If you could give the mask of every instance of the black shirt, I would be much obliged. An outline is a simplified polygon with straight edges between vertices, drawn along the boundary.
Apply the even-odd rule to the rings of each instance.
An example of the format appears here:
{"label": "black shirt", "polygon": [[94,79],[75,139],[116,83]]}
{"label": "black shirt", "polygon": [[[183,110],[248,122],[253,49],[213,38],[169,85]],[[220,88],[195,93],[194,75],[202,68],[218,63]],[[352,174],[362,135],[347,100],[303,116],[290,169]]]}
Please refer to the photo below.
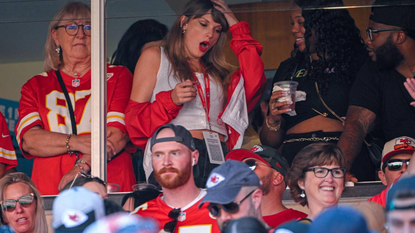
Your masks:
{"label": "black shirt", "polygon": [[[282,115],[286,122],[286,130],[287,130],[299,123],[315,116],[319,115],[314,109],[322,113],[327,113],[329,118],[338,119],[328,111],[322,103],[318,95],[315,85],[316,80],[311,80],[306,73],[306,64],[302,63],[294,66],[290,63],[294,62],[294,58],[289,58],[281,63],[274,77],[273,82],[288,80],[297,81],[299,84],[296,90],[304,91],[306,94],[306,100],[297,102],[295,108],[297,115],[295,116],[289,116],[287,113]],[[322,94],[322,97],[325,102],[338,116],[342,117],[346,116],[348,105],[349,94],[351,89],[350,85],[343,83],[337,82],[337,75],[335,70],[327,68],[324,72],[324,75],[328,75],[330,80],[329,87],[325,94]]]}
{"label": "black shirt", "polygon": [[380,121],[385,140],[388,141],[400,136],[406,136],[415,137],[415,107],[411,106],[410,104],[413,100],[403,84],[407,79],[394,69],[384,70],[379,70],[379,69],[374,62],[367,62],[361,69],[350,93],[350,105],[366,108],[376,114]]}

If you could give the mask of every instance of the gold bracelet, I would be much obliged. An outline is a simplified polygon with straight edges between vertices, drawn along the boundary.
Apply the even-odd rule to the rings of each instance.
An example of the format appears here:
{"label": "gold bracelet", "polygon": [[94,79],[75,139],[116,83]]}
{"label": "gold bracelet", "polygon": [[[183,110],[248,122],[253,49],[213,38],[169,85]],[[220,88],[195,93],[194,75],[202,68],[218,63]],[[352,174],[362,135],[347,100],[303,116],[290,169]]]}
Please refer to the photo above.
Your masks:
{"label": "gold bracelet", "polygon": [[70,149],[69,142],[72,135],[73,134],[68,134],[68,135],[65,142],[66,144],[67,153],[70,155],[73,155],[74,152]]}
{"label": "gold bracelet", "polygon": [[276,132],[280,129],[281,125],[281,121],[278,122],[280,123],[276,126],[275,127],[271,126],[270,125],[268,121],[268,117],[266,117],[265,123],[266,121],[266,126],[267,126],[269,130]]}

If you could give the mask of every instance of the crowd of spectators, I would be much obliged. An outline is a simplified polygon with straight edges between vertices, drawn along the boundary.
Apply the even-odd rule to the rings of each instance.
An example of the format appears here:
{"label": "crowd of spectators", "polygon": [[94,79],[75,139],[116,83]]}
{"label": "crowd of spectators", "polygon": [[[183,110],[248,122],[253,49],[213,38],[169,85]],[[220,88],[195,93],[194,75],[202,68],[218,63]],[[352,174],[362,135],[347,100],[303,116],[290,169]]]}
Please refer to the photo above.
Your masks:
{"label": "crowd of spectators", "polygon": [[[107,162],[108,174],[106,182],[91,175],[91,64],[91,11],[88,5],[78,2],[69,2],[56,13],[50,24],[45,47],[44,72],[31,78],[22,88],[16,137],[23,155],[34,160],[32,178],[14,170],[17,162],[4,117],[0,113],[0,178],[1,232],[32,233],[47,233],[51,227],[54,232],[116,233],[127,232],[196,232],[200,233],[237,232],[315,233],[332,232],[346,233],[401,232],[415,232],[415,161],[415,115],[415,4],[405,0],[390,1],[378,0],[374,1],[364,41],[342,0],[292,0],[290,17],[295,44],[290,58],[280,64],[273,81],[294,81],[298,84],[296,94],[272,86],[265,92],[264,66],[260,56],[264,47],[251,36],[250,25],[237,19],[224,0],[190,0],[170,29],[154,20],[139,20],[127,30],[107,67],[107,153],[101,157]],[[382,192],[355,206],[338,206],[347,181],[374,180],[376,172],[385,188]],[[249,114],[257,104],[260,110],[259,121],[253,123],[261,144],[242,150],[244,134],[250,122]],[[376,126],[385,142],[380,156],[365,139]],[[224,55],[227,32],[231,35],[230,45],[239,62],[239,69],[230,65]],[[54,199],[51,222],[47,222],[42,195],[59,195]],[[303,212],[285,206],[282,199],[288,187],[292,200],[306,208]],[[109,199],[108,190],[128,192],[121,205]],[[133,153],[139,153],[139,166],[133,166]],[[145,181],[146,185],[137,186],[137,181]]]}

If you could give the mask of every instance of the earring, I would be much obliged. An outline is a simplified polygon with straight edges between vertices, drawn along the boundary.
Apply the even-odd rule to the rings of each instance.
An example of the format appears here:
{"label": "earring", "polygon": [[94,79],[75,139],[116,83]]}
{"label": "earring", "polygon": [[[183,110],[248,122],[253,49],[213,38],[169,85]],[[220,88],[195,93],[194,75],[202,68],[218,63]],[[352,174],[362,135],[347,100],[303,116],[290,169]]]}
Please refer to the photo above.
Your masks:
{"label": "earring", "polygon": [[299,197],[304,199],[306,196],[305,192],[304,191],[303,189],[302,192],[299,196],[301,196]]}
{"label": "earring", "polygon": [[182,29],[182,33],[185,34],[186,30],[187,29]]}
{"label": "earring", "polygon": [[61,47],[59,46],[54,50],[58,53],[56,54],[60,54],[61,50]]}

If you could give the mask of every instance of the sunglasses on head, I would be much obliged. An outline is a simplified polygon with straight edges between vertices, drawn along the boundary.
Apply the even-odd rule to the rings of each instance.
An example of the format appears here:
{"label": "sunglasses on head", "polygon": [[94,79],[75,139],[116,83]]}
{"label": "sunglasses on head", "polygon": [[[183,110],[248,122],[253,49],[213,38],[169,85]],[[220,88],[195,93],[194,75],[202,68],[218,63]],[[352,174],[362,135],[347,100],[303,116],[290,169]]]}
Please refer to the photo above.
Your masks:
{"label": "sunglasses on head", "polygon": [[231,214],[236,213],[239,211],[239,207],[241,203],[251,195],[256,189],[254,189],[241,200],[238,202],[233,202],[226,204],[220,205],[222,204],[216,204],[210,203],[207,207],[211,215],[215,217],[219,217],[221,212],[220,210],[222,209],[226,212]]}
{"label": "sunglasses on head", "polygon": [[[249,168],[253,171],[255,170],[258,165],[262,165],[264,164],[262,164],[258,163],[255,159],[248,159],[243,162],[247,165],[248,165]],[[268,165],[264,165],[265,166],[266,166],[270,167]]]}
{"label": "sunglasses on head", "polygon": [[12,199],[9,199],[1,201],[0,202],[1,205],[3,210],[6,211],[11,211],[15,210],[17,203],[17,202],[23,207],[28,207],[33,202],[34,198],[34,193],[31,193],[23,195],[18,199],[16,200]]}
{"label": "sunglasses on head", "polygon": [[406,163],[406,166],[409,166],[410,159],[391,159],[389,160],[383,164],[383,169],[384,171],[387,166],[390,171],[397,171],[402,169],[403,168],[403,164]]}
{"label": "sunglasses on head", "polygon": [[180,216],[181,210],[180,208],[175,208],[169,212],[168,217],[174,220],[171,221],[166,223],[164,226],[163,230],[166,232],[174,232],[177,225],[178,217]]}

